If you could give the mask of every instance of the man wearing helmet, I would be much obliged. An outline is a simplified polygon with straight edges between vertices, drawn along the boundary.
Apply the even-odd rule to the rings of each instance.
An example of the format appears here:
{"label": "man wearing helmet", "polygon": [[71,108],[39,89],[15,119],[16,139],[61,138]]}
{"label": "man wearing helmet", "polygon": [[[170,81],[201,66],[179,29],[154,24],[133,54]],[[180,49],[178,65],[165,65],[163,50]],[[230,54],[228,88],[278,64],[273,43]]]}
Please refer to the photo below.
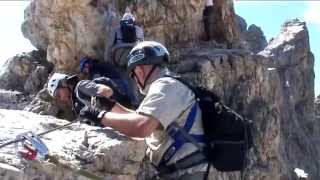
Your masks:
{"label": "man wearing helmet", "polygon": [[130,106],[130,103],[127,97],[121,93],[111,79],[103,77],[92,80],[84,80],[80,81],[77,75],[70,76],[60,73],[54,73],[49,80],[47,88],[48,91],[51,96],[59,100],[60,102],[73,107],[73,112],[78,115],[80,111],[83,107],[88,106],[95,105],[102,108],[108,107],[111,101],[107,98],[113,99],[117,99],[115,100],[120,101],[125,105]]}
{"label": "man wearing helmet", "polygon": [[142,28],[141,28],[135,24],[135,17],[130,13],[125,13],[122,18],[120,22],[120,25],[113,30],[107,40],[106,47],[107,48],[105,52],[105,61],[115,63],[113,64],[117,65],[122,68],[125,69],[127,64],[127,55],[137,42],[140,42],[144,40],[144,34]]}
{"label": "man wearing helmet", "polygon": [[[176,142],[172,136],[172,124],[177,124],[182,127],[188,127],[188,133],[193,136],[201,137],[204,133],[201,121],[201,111],[196,101],[194,93],[186,86],[175,78],[171,77],[174,75],[164,65],[169,62],[169,53],[165,47],[159,43],[152,41],[145,41],[136,45],[131,51],[128,57],[128,67],[131,77],[135,79],[140,91],[145,97],[136,111],[134,111],[122,108],[120,104],[115,102],[109,107],[110,111],[92,107],[86,107],[81,111],[80,116],[87,118],[95,122],[101,123],[105,126],[110,127],[130,137],[136,137],[145,138],[148,148],[147,153],[152,163],[157,169],[161,178],[166,179],[203,179],[205,175],[207,164],[203,162],[195,162],[190,165],[183,164],[182,166],[176,166],[177,163],[182,162],[193,153],[197,152],[198,148],[194,144],[184,141]],[[203,143],[199,141],[200,146]],[[174,136],[177,136],[175,131]]]}

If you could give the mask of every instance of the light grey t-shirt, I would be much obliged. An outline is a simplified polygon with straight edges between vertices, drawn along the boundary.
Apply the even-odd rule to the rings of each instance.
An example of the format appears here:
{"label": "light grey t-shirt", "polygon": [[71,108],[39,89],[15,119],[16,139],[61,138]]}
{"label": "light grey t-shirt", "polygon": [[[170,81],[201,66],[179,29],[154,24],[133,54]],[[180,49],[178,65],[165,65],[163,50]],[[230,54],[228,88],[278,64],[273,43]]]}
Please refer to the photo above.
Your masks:
{"label": "light grey t-shirt", "polygon": [[[193,92],[182,83],[175,79],[170,77],[162,77],[152,82],[152,84],[148,87],[147,94],[137,110],[138,113],[151,116],[159,120],[162,125],[165,129],[174,121],[178,123],[181,127],[183,127],[191,109],[196,102]],[[173,142],[172,138],[168,136],[165,130],[161,130],[157,130],[151,134],[151,136],[146,138],[146,142],[148,146],[147,155],[149,156],[152,163],[157,166],[160,162],[163,155],[168,148]],[[176,153],[171,159],[168,164],[173,163],[198,149],[191,143],[185,143]],[[191,134],[202,135],[203,133],[203,129],[201,119],[201,110],[197,107],[196,119],[190,131]],[[202,164],[187,170],[178,172],[177,176],[187,173],[191,173],[201,171],[205,171],[206,164]]]}

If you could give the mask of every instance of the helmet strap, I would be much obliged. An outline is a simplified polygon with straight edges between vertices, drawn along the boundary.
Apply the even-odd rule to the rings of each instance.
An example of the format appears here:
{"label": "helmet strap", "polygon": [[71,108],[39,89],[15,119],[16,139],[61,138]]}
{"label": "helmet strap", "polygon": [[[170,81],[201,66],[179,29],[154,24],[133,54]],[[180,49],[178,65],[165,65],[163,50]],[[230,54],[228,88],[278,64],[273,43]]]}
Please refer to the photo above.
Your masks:
{"label": "helmet strap", "polygon": [[157,67],[157,65],[153,65],[152,69],[151,69],[144,80],[144,82],[143,86],[139,79],[138,80],[139,85],[141,86],[142,90],[144,90],[146,85],[146,81],[147,83],[150,77]]}

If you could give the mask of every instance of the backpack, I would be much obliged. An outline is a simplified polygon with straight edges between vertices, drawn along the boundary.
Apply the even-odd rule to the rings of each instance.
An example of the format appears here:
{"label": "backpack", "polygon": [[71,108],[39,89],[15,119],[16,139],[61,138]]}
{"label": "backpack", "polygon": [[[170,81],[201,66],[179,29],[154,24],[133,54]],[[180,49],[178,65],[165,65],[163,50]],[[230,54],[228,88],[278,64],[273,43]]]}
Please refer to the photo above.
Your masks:
{"label": "backpack", "polygon": [[[201,87],[195,87],[190,85],[185,81],[179,77],[167,76],[176,79],[193,91],[196,96],[197,102],[202,112],[202,120],[204,131],[204,139],[205,146],[203,149],[199,148],[199,137],[198,139],[193,135],[188,133],[192,126],[195,117],[194,110],[197,108],[192,108],[183,127],[178,126],[177,123],[172,123],[173,128],[169,126],[167,130],[168,135],[174,139],[174,144],[182,144],[185,142],[189,142],[195,145],[199,149],[198,152],[192,154],[178,161],[172,165],[165,165],[169,158],[166,159],[167,153],[163,154],[165,160],[160,163],[158,170],[160,174],[171,173],[180,169],[185,169],[201,163],[208,162],[209,165],[207,171],[208,176],[211,163],[218,171],[241,171],[245,168],[247,160],[246,156],[249,149],[252,147],[253,143],[251,131],[252,121],[246,119],[222,103],[216,94]],[[174,132],[170,129],[179,129],[178,131]],[[183,136],[184,142],[180,141]],[[171,157],[173,156],[171,152]]]}
{"label": "backpack", "polygon": [[243,170],[246,165],[246,160],[247,151],[252,147],[253,143],[251,131],[252,121],[248,120],[237,113],[233,110],[222,103],[216,94],[205,89],[200,87],[194,87],[193,91],[198,100],[198,103],[202,112],[202,119],[204,130],[205,136],[207,140],[207,146],[208,144],[206,155],[208,159],[213,165],[217,170],[224,171],[230,171]]}
{"label": "backpack", "polygon": [[120,27],[122,38],[122,42],[127,43],[135,43],[137,40],[137,38],[135,24],[133,21],[123,20],[120,23]]}

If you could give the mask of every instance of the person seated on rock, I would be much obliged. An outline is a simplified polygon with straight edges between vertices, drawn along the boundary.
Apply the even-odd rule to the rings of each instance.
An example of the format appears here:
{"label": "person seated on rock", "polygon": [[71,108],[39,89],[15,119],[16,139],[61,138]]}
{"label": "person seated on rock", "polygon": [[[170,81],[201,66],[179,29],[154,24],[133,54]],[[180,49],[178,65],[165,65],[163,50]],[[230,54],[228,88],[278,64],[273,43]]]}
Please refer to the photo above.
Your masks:
{"label": "person seated on rock", "polygon": [[111,62],[120,67],[124,69],[126,69],[127,61],[127,56],[132,48],[133,48],[135,44],[144,40],[144,34],[142,28],[135,24],[135,17],[130,13],[125,13],[122,18],[120,22],[120,25],[114,29],[111,33],[109,38],[108,39],[105,52],[105,61]]}
{"label": "person seated on rock", "polygon": [[109,107],[103,109],[90,106],[86,107],[80,112],[80,116],[87,118],[94,122],[103,124],[106,127],[110,127],[130,137],[145,138],[148,147],[147,154],[150,158],[152,164],[156,166],[162,179],[204,179],[207,166],[207,163],[202,162],[185,169],[171,169],[166,165],[171,165],[198,150],[193,144],[185,142],[178,151],[172,151],[173,140],[168,134],[166,130],[175,122],[181,125],[185,124],[189,116],[190,112],[195,112],[193,118],[194,121],[190,132],[199,135],[204,135],[202,126],[201,115],[202,114],[195,98],[195,94],[185,85],[178,80],[167,75],[173,75],[165,65],[169,60],[169,52],[162,44],[152,41],[145,41],[138,44],[133,48],[128,57],[128,71],[137,84],[140,91],[146,96],[136,111],[125,108],[119,103],[109,98]]}
{"label": "person seated on rock", "polygon": [[203,12],[202,16],[203,16],[202,22],[203,20],[204,36],[204,40],[207,41],[211,40],[212,38],[211,32],[213,28],[214,20],[213,16],[214,14],[214,5],[213,1],[215,0],[206,0],[205,9],[204,7]]}
{"label": "person seated on rock", "polygon": [[75,114],[79,114],[81,109],[86,106],[92,105],[103,108],[109,106],[108,102],[109,102],[108,98],[121,102],[126,106],[130,107],[131,106],[129,98],[120,91],[114,82],[110,79],[105,77],[101,77],[91,80],[79,80],[79,76],[75,75],[70,76],[65,74],[59,73],[54,73],[50,78],[48,82],[47,89],[50,95],[60,101],[60,102],[73,107],[73,111]]}

